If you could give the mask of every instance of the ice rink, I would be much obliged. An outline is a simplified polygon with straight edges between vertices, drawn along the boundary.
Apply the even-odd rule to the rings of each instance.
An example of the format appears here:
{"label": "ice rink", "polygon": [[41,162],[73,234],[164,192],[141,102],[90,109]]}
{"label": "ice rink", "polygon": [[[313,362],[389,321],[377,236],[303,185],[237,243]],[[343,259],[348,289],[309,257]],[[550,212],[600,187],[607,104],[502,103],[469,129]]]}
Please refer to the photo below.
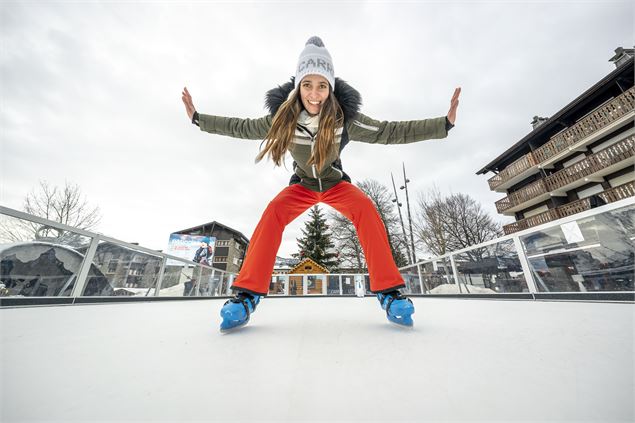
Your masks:
{"label": "ice rink", "polygon": [[555,302],[413,298],[416,308],[414,329],[404,329],[389,323],[375,298],[319,298],[264,298],[247,327],[231,334],[219,334],[219,312],[224,300],[210,300],[38,307],[0,309],[1,350],[1,421],[247,421],[298,422],[321,421],[477,421],[632,422],[634,418],[634,334],[635,304],[616,303]]}

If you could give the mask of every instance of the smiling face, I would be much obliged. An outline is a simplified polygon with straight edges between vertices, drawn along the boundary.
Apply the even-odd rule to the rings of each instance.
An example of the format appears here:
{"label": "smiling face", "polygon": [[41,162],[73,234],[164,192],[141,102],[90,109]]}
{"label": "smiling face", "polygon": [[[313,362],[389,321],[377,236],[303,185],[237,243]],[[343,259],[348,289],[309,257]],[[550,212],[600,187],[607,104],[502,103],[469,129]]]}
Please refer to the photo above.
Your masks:
{"label": "smiling face", "polygon": [[330,93],[329,84],[326,78],[320,75],[307,75],[301,80],[300,87],[301,100],[304,107],[310,115],[318,115],[323,105]]}

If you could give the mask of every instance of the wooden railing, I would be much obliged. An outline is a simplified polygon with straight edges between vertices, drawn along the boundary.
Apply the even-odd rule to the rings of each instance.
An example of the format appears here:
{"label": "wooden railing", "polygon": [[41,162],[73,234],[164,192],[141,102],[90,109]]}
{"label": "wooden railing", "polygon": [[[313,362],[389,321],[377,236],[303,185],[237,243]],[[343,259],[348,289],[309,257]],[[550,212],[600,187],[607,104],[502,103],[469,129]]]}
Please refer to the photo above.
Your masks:
{"label": "wooden railing", "polygon": [[632,181],[610,189],[598,194],[606,203],[610,203],[624,199],[630,197],[635,196],[635,181]]}
{"label": "wooden railing", "polygon": [[546,161],[555,155],[569,148],[585,138],[617,120],[631,111],[635,108],[635,87],[633,87],[576,123],[566,130],[555,135],[545,144],[533,152],[538,164]]}
{"label": "wooden railing", "polygon": [[530,200],[535,197],[549,192],[546,187],[544,178],[536,181],[510,194],[506,197],[496,202],[497,212],[502,213],[512,207],[523,203]]}
{"label": "wooden railing", "polygon": [[635,135],[631,135],[625,139],[602,150],[592,155],[545,178],[545,182],[548,190],[553,191],[570,184],[580,179],[598,172],[608,167],[626,160],[635,156]]}
{"label": "wooden railing", "polygon": [[[544,212],[516,222],[502,226],[506,235],[536,226],[575,214],[591,209],[591,199],[587,197]],[[607,203],[611,203],[617,201],[630,197],[635,197],[635,180],[627,183],[607,190],[597,195]]]}
{"label": "wooden railing", "polygon": [[499,173],[488,180],[489,185],[491,190],[495,190],[498,186],[529,169],[537,165],[537,163],[531,151],[528,153],[512,163]]}
{"label": "wooden railing", "polygon": [[544,212],[528,218],[520,220],[511,224],[503,226],[503,229],[506,235],[522,230],[555,220],[560,218],[558,211],[558,209],[551,209]]}
{"label": "wooden railing", "polygon": [[559,207],[558,208],[560,215],[562,218],[588,210],[591,208],[590,201],[589,197],[577,200]]}
{"label": "wooden railing", "polygon": [[560,188],[566,186],[587,176],[592,175],[610,166],[635,157],[635,135],[631,135],[625,139],[602,150],[570,166],[544,178],[538,180],[510,194],[506,197],[496,202],[497,211],[501,213],[513,207],[521,204],[545,193],[557,191]]}

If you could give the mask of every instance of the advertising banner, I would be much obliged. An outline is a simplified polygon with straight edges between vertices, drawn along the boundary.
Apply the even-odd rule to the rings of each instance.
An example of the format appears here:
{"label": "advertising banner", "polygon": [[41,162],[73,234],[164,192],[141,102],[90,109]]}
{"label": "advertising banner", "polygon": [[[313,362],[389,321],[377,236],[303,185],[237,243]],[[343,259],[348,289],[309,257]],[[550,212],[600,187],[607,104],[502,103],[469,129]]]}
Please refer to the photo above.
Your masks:
{"label": "advertising banner", "polygon": [[[167,254],[182,258],[190,262],[199,263],[210,266],[212,265],[215,248],[216,237],[187,235],[179,234],[171,234],[166,252]],[[185,266],[185,263],[174,260],[168,260],[167,265],[172,266]]]}

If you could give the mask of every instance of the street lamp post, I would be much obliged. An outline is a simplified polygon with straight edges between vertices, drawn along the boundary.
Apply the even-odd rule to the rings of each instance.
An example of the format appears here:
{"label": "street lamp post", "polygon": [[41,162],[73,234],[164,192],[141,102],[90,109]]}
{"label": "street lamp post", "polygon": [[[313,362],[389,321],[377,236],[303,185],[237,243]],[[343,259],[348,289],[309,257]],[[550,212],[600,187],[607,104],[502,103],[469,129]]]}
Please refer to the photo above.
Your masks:
{"label": "street lamp post", "polygon": [[[406,178],[405,163],[402,162],[404,179],[404,185],[399,188],[401,189],[405,189],[406,194],[407,206],[410,234],[411,240],[412,256],[413,264],[417,262],[413,235],[412,222],[409,201],[408,190],[407,185],[410,180]],[[406,242],[407,244],[407,239]]]}
{"label": "street lamp post", "polygon": [[[401,212],[401,208],[402,204],[398,201],[398,197],[394,180],[394,178],[391,171],[391,176],[393,187],[395,194],[395,198],[391,201],[397,204],[398,211],[404,237],[408,258],[409,261],[412,260],[412,255],[411,257],[410,251],[407,240],[407,237],[403,220]],[[413,264],[415,263],[410,263]]]}

